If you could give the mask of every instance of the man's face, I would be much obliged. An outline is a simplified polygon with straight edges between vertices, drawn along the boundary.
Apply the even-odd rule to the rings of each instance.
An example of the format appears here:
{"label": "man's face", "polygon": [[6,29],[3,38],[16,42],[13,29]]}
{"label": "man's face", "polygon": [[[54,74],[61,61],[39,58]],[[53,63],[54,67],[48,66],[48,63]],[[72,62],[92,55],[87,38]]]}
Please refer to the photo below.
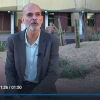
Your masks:
{"label": "man's face", "polygon": [[23,13],[22,22],[25,24],[27,28],[33,31],[34,30],[39,30],[43,22],[43,16],[41,15],[41,11],[39,7],[35,5],[30,5],[26,7],[25,6]]}

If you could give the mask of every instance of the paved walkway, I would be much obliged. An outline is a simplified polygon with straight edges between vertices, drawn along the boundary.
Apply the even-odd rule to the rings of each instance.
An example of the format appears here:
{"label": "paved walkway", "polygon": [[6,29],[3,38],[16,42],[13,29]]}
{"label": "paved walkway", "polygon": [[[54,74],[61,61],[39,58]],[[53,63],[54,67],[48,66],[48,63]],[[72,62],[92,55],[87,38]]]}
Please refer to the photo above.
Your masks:
{"label": "paved walkway", "polygon": [[7,41],[8,36],[9,38],[10,33],[0,33],[0,41]]}
{"label": "paved walkway", "polygon": [[[7,39],[10,34],[11,33],[0,33],[0,41],[7,41]],[[63,39],[75,39],[75,37],[74,33],[65,33],[63,37],[65,38]],[[82,35],[80,35],[80,39],[83,39],[85,37]]]}

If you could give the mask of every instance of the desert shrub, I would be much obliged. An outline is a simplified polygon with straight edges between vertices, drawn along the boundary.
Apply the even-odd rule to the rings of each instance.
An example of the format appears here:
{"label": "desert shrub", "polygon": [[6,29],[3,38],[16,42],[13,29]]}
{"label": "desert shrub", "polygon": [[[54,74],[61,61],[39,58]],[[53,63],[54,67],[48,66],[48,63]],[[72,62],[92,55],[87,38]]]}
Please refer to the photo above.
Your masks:
{"label": "desert shrub", "polygon": [[97,29],[93,27],[89,27],[89,29],[86,29],[86,33],[85,36],[84,41],[99,41],[100,39],[100,28]]}
{"label": "desert shrub", "polygon": [[0,41],[0,49],[1,53],[3,51],[5,51],[6,47],[6,42],[4,41]]}
{"label": "desert shrub", "polygon": [[89,33],[87,34],[84,39],[86,41],[99,41],[100,39],[100,34],[95,32],[96,33],[91,33],[93,34]]}
{"label": "desert shrub", "polygon": [[60,59],[59,63],[60,67],[60,78],[67,78],[71,79],[80,78],[84,78],[89,72],[90,71],[86,69],[85,66],[82,65],[82,66],[71,65],[71,61],[70,63],[69,61],[64,59]]}

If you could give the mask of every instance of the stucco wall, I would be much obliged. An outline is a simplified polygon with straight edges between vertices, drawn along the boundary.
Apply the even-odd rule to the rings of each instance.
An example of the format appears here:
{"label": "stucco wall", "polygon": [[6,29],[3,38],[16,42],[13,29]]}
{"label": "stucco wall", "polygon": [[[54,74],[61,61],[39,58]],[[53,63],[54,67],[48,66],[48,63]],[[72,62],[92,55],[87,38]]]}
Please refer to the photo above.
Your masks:
{"label": "stucco wall", "polygon": [[[76,1],[76,8],[85,8],[95,10],[100,10],[100,5],[99,7],[100,3],[100,0],[25,0],[23,1],[25,1],[23,5],[23,2],[22,3],[23,0],[4,0],[0,0],[0,9],[3,7],[4,10],[4,7],[9,7],[16,6],[17,8],[15,9],[20,10],[22,9],[22,6],[28,4],[29,2],[30,1],[31,3],[35,3],[39,5],[42,9],[51,10],[57,10],[70,9],[75,8],[75,4],[74,1]],[[17,6],[18,4],[18,8]]]}

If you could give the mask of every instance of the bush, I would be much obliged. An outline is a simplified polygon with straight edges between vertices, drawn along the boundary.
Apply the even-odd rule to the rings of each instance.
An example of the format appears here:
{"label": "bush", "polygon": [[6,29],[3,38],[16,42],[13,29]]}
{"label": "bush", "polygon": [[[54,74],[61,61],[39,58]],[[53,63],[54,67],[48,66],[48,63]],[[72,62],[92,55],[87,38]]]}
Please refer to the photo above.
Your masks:
{"label": "bush", "polygon": [[0,41],[0,49],[1,53],[3,51],[5,51],[6,47],[6,42],[2,41]]}
{"label": "bush", "polygon": [[89,29],[86,29],[86,33],[85,36],[84,41],[99,41],[100,39],[100,28],[97,29],[93,27],[89,27]]}
{"label": "bush", "polygon": [[75,65],[71,65],[70,63],[72,63],[64,59],[60,59],[59,63],[60,65],[60,78],[67,78],[71,79],[80,78],[84,78],[89,72],[90,71],[86,69],[85,66],[79,66],[79,67]]}
{"label": "bush", "polygon": [[86,35],[84,40],[87,41],[99,41],[100,39],[100,34],[96,33],[89,34],[88,32],[88,35]]}

